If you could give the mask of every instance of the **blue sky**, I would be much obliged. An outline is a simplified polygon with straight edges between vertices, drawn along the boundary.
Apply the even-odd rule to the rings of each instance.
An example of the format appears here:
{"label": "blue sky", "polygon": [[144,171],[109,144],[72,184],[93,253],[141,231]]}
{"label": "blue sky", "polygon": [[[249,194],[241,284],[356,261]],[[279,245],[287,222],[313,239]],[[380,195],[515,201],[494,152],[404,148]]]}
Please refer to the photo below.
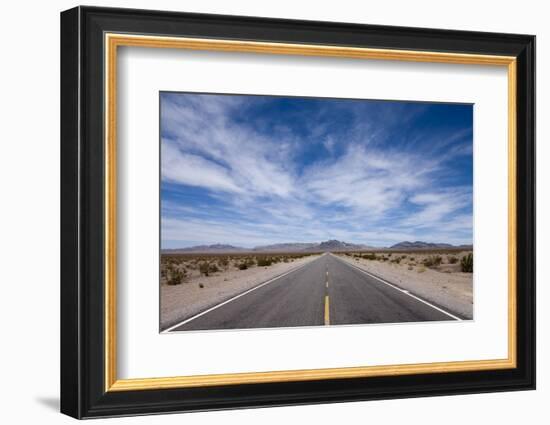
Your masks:
{"label": "blue sky", "polygon": [[387,246],[406,240],[472,244],[473,105],[412,102],[176,93],[161,92],[161,247],[166,248],[221,243],[246,247],[283,242],[316,242],[333,239],[376,246]]}

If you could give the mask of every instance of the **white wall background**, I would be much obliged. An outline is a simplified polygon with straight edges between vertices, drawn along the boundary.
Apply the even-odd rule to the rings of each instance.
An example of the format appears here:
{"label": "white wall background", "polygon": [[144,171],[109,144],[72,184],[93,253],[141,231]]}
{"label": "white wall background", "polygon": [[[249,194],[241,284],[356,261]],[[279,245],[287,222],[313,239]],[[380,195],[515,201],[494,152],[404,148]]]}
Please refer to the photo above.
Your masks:
{"label": "white wall background", "polygon": [[[10,2],[3,5],[0,26],[1,37],[0,96],[1,114],[0,135],[0,178],[2,206],[0,210],[0,284],[3,291],[0,300],[1,345],[0,356],[0,418],[3,423],[68,423],[72,420],[58,413],[59,349],[59,22],[59,12],[78,4],[70,1],[57,0],[48,2]],[[550,312],[548,283],[550,272],[542,267],[549,254],[550,224],[541,218],[550,216],[550,193],[544,183],[550,179],[550,167],[544,165],[550,158],[550,146],[546,142],[550,135],[550,126],[544,118],[549,115],[550,33],[544,1],[479,1],[443,2],[435,0],[362,2],[352,0],[299,2],[295,0],[260,1],[248,0],[156,0],[98,1],[97,5],[290,18],[488,31],[537,34],[538,114],[538,256],[539,260],[538,283],[538,390],[534,392],[507,393],[309,406],[118,419],[109,421],[131,424],[154,423],[164,424],[185,422],[191,424],[241,424],[299,422],[330,423],[364,421],[373,423],[454,424],[483,423],[516,424],[520,422],[543,423],[550,417],[545,403],[550,398]]]}

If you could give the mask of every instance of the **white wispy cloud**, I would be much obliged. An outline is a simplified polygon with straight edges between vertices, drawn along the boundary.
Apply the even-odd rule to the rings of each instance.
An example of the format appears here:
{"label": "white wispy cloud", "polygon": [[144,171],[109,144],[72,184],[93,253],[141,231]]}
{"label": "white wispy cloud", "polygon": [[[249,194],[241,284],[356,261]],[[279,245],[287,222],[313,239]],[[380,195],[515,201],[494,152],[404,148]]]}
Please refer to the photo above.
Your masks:
{"label": "white wispy cloud", "polygon": [[[425,142],[428,148],[418,150],[419,142],[411,148],[409,138],[395,150],[387,139],[393,135],[388,129],[395,125],[407,126],[418,116],[418,111],[400,117],[385,111],[374,117],[364,113],[340,133],[330,132],[331,115],[320,109],[317,118],[321,121],[303,122],[307,129],[307,140],[285,125],[271,126],[267,117],[259,117],[254,123],[232,117],[250,106],[247,96],[171,96],[162,97],[162,180],[167,183],[190,186],[202,190],[215,206],[206,207],[163,199],[162,241],[241,244],[245,246],[290,241],[316,241],[333,238],[354,242],[383,245],[410,239],[420,239],[453,243],[471,243],[471,188],[456,186],[440,187],[440,176],[448,172],[446,161],[457,156],[471,154],[471,145],[468,141],[469,128],[446,135],[445,140],[436,146]],[[309,143],[315,143],[328,154],[308,163],[296,161],[297,152]],[[385,125],[376,125],[376,120],[387,120]],[[261,102],[255,98],[255,108]]]}
{"label": "white wispy cloud", "polygon": [[165,181],[201,187],[208,189],[242,193],[243,189],[236,184],[231,175],[228,169],[204,158],[198,155],[182,152],[170,143],[163,139],[162,150],[162,176]]}
{"label": "white wispy cloud", "polygon": [[337,203],[374,214],[378,214],[396,207],[402,200],[407,189],[412,188],[419,184],[421,173],[414,172],[409,165],[410,159],[401,157],[396,161],[392,161],[373,150],[367,152],[363,147],[351,146],[343,157],[331,163],[320,164],[312,168],[305,177],[305,186],[316,196],[329,203]]}
{"label": "white wispy cloud", "polygon": [[[163,122],[170,123],[163,130],[172,136],[163,138],[163,174],[165,170],[164,162],[171,162],[166,170],[168,179],[178,174],[174,169],[190,167],[183,177],[190,179],[189,174],[195,174],[195,166],[205,166],[204,174],[212,170],[217,183],[222,176],[228,185],[218,187],[222,190],[231,190],[238,187],[240,192],[245,192],[254,195],[265,195],[288,196],[293,190],[293,178],[281,160],[284,155],[284,146],[281,151],[281,144],[290,143],[289,140],[273,140],[246,127],[233,124],[227,121],[227,115],[232,109],[242,107],[242,101],[195,101],[188,104],[169,102],[163,104]],[[209,180],[196,179],[195,183],[187,183],[211,189],[215,189]],[[205,160],[201,163],[195,158],[199,155]],[[174,159],[169,156],[176,153]]]}
{"label": "white wispy cloud", "polygon": [[[444,192],[438,192],[418,193],[409,198],[409,201],[421,207],[420,211],[411,214],[405,219],[400,222],[401,226],[428,227],[441,224],[447,224],[444,219],[453,213],[462,209],[471,201],[471,191],[466,188],[458,188],[453,190],[448,190]],[[453,221],[457,218],[453,216]]]}

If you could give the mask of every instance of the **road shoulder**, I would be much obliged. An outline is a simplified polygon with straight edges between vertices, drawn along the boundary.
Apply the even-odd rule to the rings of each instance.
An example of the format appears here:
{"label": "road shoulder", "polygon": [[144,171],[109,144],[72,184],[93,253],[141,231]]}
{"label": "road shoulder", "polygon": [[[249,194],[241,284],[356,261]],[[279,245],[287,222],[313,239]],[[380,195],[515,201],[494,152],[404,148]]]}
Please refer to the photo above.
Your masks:
{"label": "road shoulder", "polygon": [[461,273],[457,275],[426,269],[419,273],[417,269],[409,270],[405,267],[399,265],[370,260],[350,258],[344,255],[334,255],[339,259],[381,278],[391,284],[408,291],[417,296],[443,308],[465,319],[473,319],[473,287],[472,276]]}
{"label": "road shoulder", "polygon": [[160,330],[163,331],[184,320],[268,281],[300,267],[319,258],[318,254],[296,260],[289,263],[280,263],[267,267],[256,267],[246,270],[233,270],[216,274],[212,276],[194,278],[189,281],[176,286],[160,285]]}

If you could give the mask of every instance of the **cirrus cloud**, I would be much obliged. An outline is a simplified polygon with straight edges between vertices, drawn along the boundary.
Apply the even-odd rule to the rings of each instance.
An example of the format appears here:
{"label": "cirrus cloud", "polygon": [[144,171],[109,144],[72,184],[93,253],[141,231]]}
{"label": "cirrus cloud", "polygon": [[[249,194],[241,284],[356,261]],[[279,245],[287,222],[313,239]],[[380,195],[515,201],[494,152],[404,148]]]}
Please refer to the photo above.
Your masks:
{"label": "cirrus cloud", "polygon": [[161,93],[161,217],[162,245],[165,249],[202,243],[228,243],[245,246],[291,241],[309,242],[335,238],[357,243],[384,246],[407,239],[454,243],[472,243],[472,106],[402,102],[392,102],[179,93]]}

